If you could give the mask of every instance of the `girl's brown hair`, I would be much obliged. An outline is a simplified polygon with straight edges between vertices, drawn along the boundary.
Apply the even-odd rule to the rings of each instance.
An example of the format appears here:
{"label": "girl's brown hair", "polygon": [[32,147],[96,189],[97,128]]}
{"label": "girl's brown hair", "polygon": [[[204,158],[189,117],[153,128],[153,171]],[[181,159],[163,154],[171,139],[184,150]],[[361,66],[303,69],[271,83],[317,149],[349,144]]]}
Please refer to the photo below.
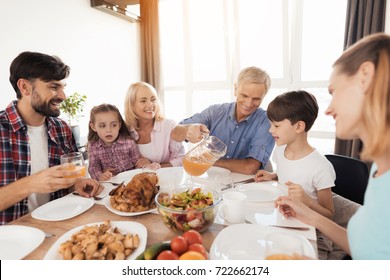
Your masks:
{"label": "girl's brown hair", "polygon": [[344,52],[335,62],[333,66],[338,68],[339,73],[343,73],[349,76],[351,76],[357,73],[361,64],[368,61],[373,63],[375,67],[375,73],[372,81],[365,95],[365,101],[363,105],[362,116],[363,124],[366,130],[372,131],[369,138],[365,140],[363,150],[361,156],[365,159],[372,160],[388,152],[388,144],[386,139],[390,139],[390,36],[383,33],[378,33],[363,38]]}
{"label": "girl's brown hair", "polygon": [[131,85],[128,90],[126,95],[124,104],[125,112],[125,118],[126,124],[130,130],[131,129],[133,128],[137,130],[139,129],[138,122],[138,118],[134,112],[134,105],[136,101],[136,95],[139,88],[143,87],[148,89],[155,95],[157,103],[156,108],[156,110],[155,121],[159,121],[163,119],[163,116],[161,110],[161,105],[156,91],[153,86],[145,82],[138,82],[131,84]]}
{"label": "girl's brown hair", "polygon": [[102,105],[95,106],[91,109],[90,114],[89,128],[88,137],[88,142],[94,142],[100,139],[97,133],[98,132],[93,131],[90,125],[91,123],[95,123],[96,119],[96,115],[100,113],[113,112],[117,114],[118,120],[120,123],[120,128],[118,137],[121,136],[130,137],[130,134],[118,109],[116,106],[109,104],[100,104]]}

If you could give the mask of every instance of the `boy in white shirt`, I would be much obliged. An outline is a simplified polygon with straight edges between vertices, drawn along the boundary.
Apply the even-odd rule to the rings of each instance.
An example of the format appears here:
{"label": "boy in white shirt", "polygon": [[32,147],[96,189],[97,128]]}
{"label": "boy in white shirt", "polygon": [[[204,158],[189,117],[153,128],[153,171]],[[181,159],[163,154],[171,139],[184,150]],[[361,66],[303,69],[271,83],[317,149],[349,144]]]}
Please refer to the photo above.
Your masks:
{"label": "boy in white shirt", "polygon": [[[257,182],[261,181],[276,180],[288,187],[288,196],[295,196],[305,204],[322,215],[332,219],[334,212],[333,197],[331,189],[334,185],[336,175],[333,166],[327,159],[308,143],[307,135],[317,117],[319,108],[315,98],[312,94],[301,90],[288,92],[277,96],[269,105],[267,109],[267,115],[271,123],[270,132],[275,139],[276,145],[273,154],[273,159],[276,165],[276,173],[270,173],[264,170],[259,170],[254,177]],[[317,243],[319,259],[327,259],[328,254],[332,251],[332,242],[317,230]]]}
{"label": "boy in white shirt", "polygon": [[288,92],[277,96],[269,105],[267,109],[267,115],[271,122],[270,132],[275,139],[276,145],[273,155],[273,159],[276,165],[277,173],[270,173],[264,170],[259,170],[255,176],[255,181],[277,180],[288,187],[288,195],[296,197],[315,211],[331,219],[334,213],[333,199],[331,189],[334,185],[335,177],[335,172],[331,163],[313,147],[308,144],[307,135],[318,115],[318,105],[314,96],[308,92],[300,90]]}

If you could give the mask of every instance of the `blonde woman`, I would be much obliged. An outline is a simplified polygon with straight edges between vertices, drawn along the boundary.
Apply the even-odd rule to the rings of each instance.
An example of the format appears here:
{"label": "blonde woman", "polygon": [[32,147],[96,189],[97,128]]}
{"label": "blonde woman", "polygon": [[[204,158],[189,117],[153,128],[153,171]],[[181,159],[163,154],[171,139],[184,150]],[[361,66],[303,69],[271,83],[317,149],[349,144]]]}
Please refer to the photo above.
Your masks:
{"label": "blonde woman", "polygon": [[132,137],[136,142],[143,157],[148,158],[151,162],[158,163],[162,167],[181,166],[185,152],[183,144],[170,139],[171,130],[176,126],[176,122],[172,120],[163,117],[161,111],[161,107],[156,90],[150,84],[143,82],[136,82],[131,85],[128,90],[125,99],[125,122],[130,131]]}
{"label": "blonde woman", "polygon": [[388,203],[390,196],[390,61],[390,36],[382,33],[378,33],[364,38],[345,51],[340,58],[336,60],[330,80],[329,91],[332,96],[332,100],[325,114],[332,116],[336,122],[336,136],[342,139],[360,138],[363,142],[364,146],[361,156],[365,159],[374,161],[366,191],[363,205],[350,220],[346,229],[336,224],[293,197],[282,197],[276,202],[284,216],[292,216],[314,226],[335,242],[338,246],[351,255],[353,259],[390,259],[390,210]]}

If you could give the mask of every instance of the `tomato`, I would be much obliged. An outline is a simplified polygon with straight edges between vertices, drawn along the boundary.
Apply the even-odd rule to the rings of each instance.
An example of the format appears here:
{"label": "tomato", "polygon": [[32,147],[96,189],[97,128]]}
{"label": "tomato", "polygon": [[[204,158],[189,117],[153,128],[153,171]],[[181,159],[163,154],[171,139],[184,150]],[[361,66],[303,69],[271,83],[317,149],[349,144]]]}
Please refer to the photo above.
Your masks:
{"label": "tomato", "polygon": [[180,236],[177,236],[173,238],[170,243],[171,250],[179,255],[180,255],[187,251],[188,245],[187,241],[184,237]]}
{"label": "tomato", "polygon": [[158,255],[156,259],[159,260],[178,260],[179,258],[178,254],[170,250],[165,250],[161,252]]}
{"label": "tomato", "polygon": [[192,251],[201,253],[205,258],[206,259],[208,259],[208,255],[207,251],[202,244],[191,244],[190,246],[189,244],[187,251]]}
{"label": "tomato", "polygon": [[195,212],[191,211],[187,213],[186,216],[186,221],[189,222],[195,219],[196,217],[196,216]]}
{"label": "tomato", "polygon": [[182,236],[186,239],[189,245],[194,244],[202,244],[203,242],[202,236],[201,235],[198,231],[194,230],[189,230],[185,232],[184,232]]}
{"label": "tomato", "polygon": [[206,260],[206,259],[201,253],[193,251],[190,251],[186,252],[179,257],[179,260]]}
{"label": "tomato", "polygon": [[199,188],[195,188],[191,193],[191,195],[195,195],[197,193],[201,192],[201,189]]}

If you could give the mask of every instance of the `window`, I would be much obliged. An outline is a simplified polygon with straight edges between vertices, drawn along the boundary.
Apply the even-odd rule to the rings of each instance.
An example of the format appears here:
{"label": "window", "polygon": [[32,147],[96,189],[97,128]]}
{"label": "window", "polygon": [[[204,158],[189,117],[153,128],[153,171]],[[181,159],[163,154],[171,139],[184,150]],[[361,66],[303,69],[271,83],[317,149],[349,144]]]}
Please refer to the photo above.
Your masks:
{"label": "window", "polygon": [[309,142],[323,153],[333,153],[335,125],[332,118],[325,116],[324,112],[331,99],[327,88],[332,63],[342,52],[347,0],[325,0],[321,1],[299,0],[294,1],[278,0],[160,0],[160,21],[162,64],[164,84],[164,109],[166,117],[179,121],[200,111],[212,104],[234,101],[234,82],[240,70],[245,67],[254,65],[264,69],[270,74],[272,81],[271,89],[261,106],[266,109],[269,103],[276,95],[289,90],[305,89],[316,96],[320,109],[319,115],[309,135]]}

